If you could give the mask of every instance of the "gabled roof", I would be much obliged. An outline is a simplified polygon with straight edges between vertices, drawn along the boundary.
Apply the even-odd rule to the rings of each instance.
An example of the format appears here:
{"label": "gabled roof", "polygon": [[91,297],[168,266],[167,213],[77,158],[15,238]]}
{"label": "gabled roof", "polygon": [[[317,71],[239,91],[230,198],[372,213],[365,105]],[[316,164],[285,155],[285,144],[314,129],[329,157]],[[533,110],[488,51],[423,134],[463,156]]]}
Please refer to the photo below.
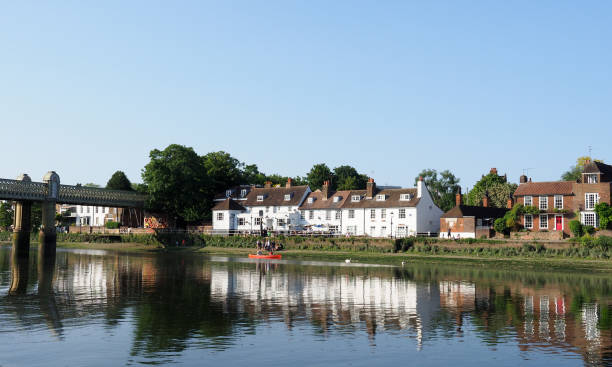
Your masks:
{"label": "gabled roof", "polygon": [[236,202],[232,199],[231,198],[227,198],[227,199],[215,205],[212,209],[213,211],[218,210],[228,210],[245,211],[246,209],[241,205]]}
{"label": "gabled roof", "polygon": [[514,194],[515,197],[519,196],[532,195],[573,195],[573,181],[557,181],[553,182],[530,182],[524,183],[519,185]]}
{"label": "gabled roof", "polygon": [[599,162],[595,161],[588,163],[584,166],[583,173],[599,173],[603,176],[601,180],[603,182],[607,182],[612,180],[612,166]]}
{"label": "gabled roof", "polygon": [[[300,204],[303,197],[308,189],[308,186],[304,185],[304,186],[281,187],[263,188],[254,188],[248,193],[245,201],[241,202],[241,205],[253,207],[256,206],[296,206]],[[262,195],[264,196],[264,201],[257,201],[257,197]],[[290,199],[285,202],[285,196],[286,194],[290,195]]]}
{"label": "gabled roof", "polygon": [[[405,207],[415,207],[421,199],[417,197],[417,188],[405,188],[401,189],[383,189],[374,193],[373,198],[365,198],[366,194],[366,190],[351,190],[349,196],[341,208],[382,208]],[[400,200],[401,194],[408,194],[412,195],[412,200]],[[360,202],[353,202],[351,198],[354,195],[360,195]],[[385,195],[385,201],[380,201],[376,199],[376,195]]]}
{"label": "gabled roof", "polygon": [[244,188],[245,189],[247,193],[252,189],[252,185],[237,185],[239,186],[234,186],[230,188],[223,192],[217,193],[214,198],[214,201],[222,201],[226,199],[227,195],[226,191],[228,190],[231,192],[229,197],[235,200],[245,200],[246,196],[244,197],[241,196],[241,192]]}
{"label": "gabled roof", "polygon": [[442,215],[441,218],[459,218],[464,217],[487,218],[502,218],[509,209],[503,208],[488,207],[476,206],[458,205]]}
{"label": "gabled roof", "polygon": [[[299,209],[300,210],[330,209],[340,209],[344,203],[350,195],[350,191],[346,190],[334,192],[327,200],[323,200],[323,193],[319,190],[309,193]],[[339,202],[334,202],[334,198],[340,197]],[[309,198],[313,198],[313,203],[308,203]]]}

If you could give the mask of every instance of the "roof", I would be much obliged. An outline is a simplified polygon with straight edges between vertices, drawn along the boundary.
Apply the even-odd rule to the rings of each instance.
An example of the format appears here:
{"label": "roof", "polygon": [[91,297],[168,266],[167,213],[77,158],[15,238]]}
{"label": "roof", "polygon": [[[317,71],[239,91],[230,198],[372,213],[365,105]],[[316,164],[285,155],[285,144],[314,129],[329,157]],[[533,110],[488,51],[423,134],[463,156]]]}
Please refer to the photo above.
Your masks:
{"label": "roof", "polygon": [[[241,205],[250,207],[261,206],[296,206],[300,204],[302,199],[309,188],[305,185],[303,186],[282,187],[262,188],[252,188],[250,192],[247,195],[246,200],[241,203]],[[257,201],[257,197],[263,195],[264,197],[263,201]],[[290,199],[286,201],[284,197],[288,194],[290,195]]]}
{"label": "roof", "polygon": [[476,206],[458,205],[442,215],[441,218],[458,218],[465,217],[488,218],[502,218],[509,209],[503,208],[488,207]]}
{"label": "roof", "polygon": [[[323,193],[319,190],[309,193],[299,209],[300,210],[328,209],[340,209],[350,195],[350,191],[348,190],[338,191],[331,194],[327,200],[323,200]],[[309,198],[313,199],[313,203],[308,203]],[[339,197],[338,201],[334,203],[334,198]]]}
{"label": "roof", "polygon": [[515,197],[519,196],[532,195],[552,195],[556,194],[561,195],[573,195],[573,181],[556,181],[554,182],[530,182],[524,183],[519,185],[514,194]]}
{"label": "roof", "polygon": [[[351,190],[349,195],[342,208],[382,208],[405,207],[415,207],[421,199],[417,197],[417,188],[405,188],[403,189],[383,189],[376,192],[375,193],[373,198],[365,198],[366,194],[366,190]],[[401,194],[409,194],[412,196],[411,200],[400,200]],[[360,195],[361,198],[359,202],[354,202],[350,199],[354,195]],[[377,195],[385,195],[385,200],[376,200]]]}
{"label": "roof", "polygon": [[599,173],[606,177],[600,181],[606,182],[612,180],[612,166],[599,162],[595,161],[588,163],[584,166],[583,173]]}
{"label": "roof", "polygon": [[212,209],[213,211],[218,210],[230,210],[245,211],[246,209],[241,205],[236,202],[232,199],[231,198],[227,198],[227,199],[215,205]]}
{"label": "roof", "polygon": [[247,193],[252,189],[252,185],[238,185],[227,189],[226,191],[216,194],[214,198],[214,201],[221,201],[225,200],[228,196],[227,195],[227,191],[230,191],[230,195],[229,197],[235,200],[245,200],[246,196],[244,197],[241,196],[241,192],[244,188],[245,189]]}

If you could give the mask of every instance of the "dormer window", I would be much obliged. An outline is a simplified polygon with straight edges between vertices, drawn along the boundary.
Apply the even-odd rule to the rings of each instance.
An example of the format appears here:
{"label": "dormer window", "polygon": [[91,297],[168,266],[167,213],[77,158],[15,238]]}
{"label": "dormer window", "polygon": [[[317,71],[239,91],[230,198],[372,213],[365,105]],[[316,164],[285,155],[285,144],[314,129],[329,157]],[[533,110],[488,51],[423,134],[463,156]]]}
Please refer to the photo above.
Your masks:
{"label": "dormer window", "polygon": [[314,198],[310,197],[307,199],[307,203],[310,204],[312,204],[314,202]]}
{"label": "dormer window", "polygon": [[403,201],[410,201],[412,199],[412,195],[410,194],[401,194],[400,196],[400,200]]}
{"label": "dormer window", "polygon": [[247,190],[246,189],[242,189],[240,195],[243,199],[247,194]]}
{"label": "dormer window", "polygon": [[225,195],[226,197],[230,197],[232,193],[232,190],[226,190]]}
{"label": "dormer window", "polygon": [[597,174],[585,174],[585,178],[586,183],[593,184],[597,183],[598,182],[597,178]]}
{"label": "dormer window", "polygon": [[360,200],[360,195],[352,195],[351,200],[353,202],[359,202]]}
{"label": "dormer window", "polygon": [[376,196],[376,200],[379,201],[385,201],[386,199],[386,195],[382,194],[380,194]]}
{"label": "dormer window", "polygon": [[333,202],[336,203],[340,202],[341,198],[340,196],[336,196],[333,198]]}
{"label": "dormer window", "polygon": [[257,200],[258,202],[262,202],[264,199],[264,195],[257,195]]}
{"label": "dormer window", "polygon": [[284,201],[290,201],[291,197],[291,194],[285,194],[284,197]]}

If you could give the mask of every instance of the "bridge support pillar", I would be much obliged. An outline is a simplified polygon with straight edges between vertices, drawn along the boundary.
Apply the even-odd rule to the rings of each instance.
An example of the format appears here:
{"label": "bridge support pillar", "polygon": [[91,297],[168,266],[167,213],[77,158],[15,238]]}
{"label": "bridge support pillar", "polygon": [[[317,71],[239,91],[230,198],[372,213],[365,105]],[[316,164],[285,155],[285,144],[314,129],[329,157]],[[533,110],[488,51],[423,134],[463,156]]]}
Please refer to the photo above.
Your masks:
{"label": "bridge support pillar", "polygon": [[41,203],[42,215],[42,223],[39,235],[39,254],[45,257],[54,257],[56,250],[56,237],[57,237],[55,225],[56,204],[55,201],[48,200]]}
{"label": "bridge support pillar", "polygon": [[22,258],[27,258],[29,255],[31,226],[31,209],[32,203],[27,201],[15,203],[13,239],[13,253],[15,257]]}

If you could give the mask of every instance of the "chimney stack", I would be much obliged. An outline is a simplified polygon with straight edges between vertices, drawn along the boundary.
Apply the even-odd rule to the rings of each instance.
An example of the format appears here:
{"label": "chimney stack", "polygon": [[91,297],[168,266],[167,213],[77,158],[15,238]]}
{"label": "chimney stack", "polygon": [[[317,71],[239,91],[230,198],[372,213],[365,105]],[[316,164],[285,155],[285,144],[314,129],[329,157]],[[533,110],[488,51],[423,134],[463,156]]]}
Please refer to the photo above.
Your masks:
{"label": "chimney stack", "polygon": [[526,183],[527,183],[527,176],[523,174],[522,176],[521,174],[519,181],[521,184]]}
{"label": "chimney stack", "polygon": [[484,208],[488,207],[488,197],[489,196],[485,195],[482,200],[483,200],[483,207],[486,207]]}
{"label": "chimney stack", "polygon": [[272,182],[270,181],[266,181],[264,184],[264,188],[271,188],[272,186]]}
{"label": "chimney stack", "polygon": [[512,209],[513,205],[513,203],[512,198],[508,198],[507,204],[507,208],[510,209]]}
{"label": "chimney stack", "polygon": [[286,183],[286,188],[291,188],[292,186],[292,178],[288,178],[288,179]]}
{"label": "chimney stack", "polygon": [[327,200],[329,197],[329,181],[324,181],[323,185],[322,186],[322,198],[323,200]]}
{"label": "chimney stack", "polygon": [[461,187],[460,189],[460,186],[456,195],[456,206],[460,206],[462,201]]}
{"label": "chimney stack", "polygon": [[490,170],[490,174],[494,174],[497,175],[498,173],[496,168],[491,168]]}
{"label": "chimney stack", "polygon": [[366,190],[366,198],[373,198],[374,193],[376,189],[376,185],[373,178],[369,178],[367,183]]}

